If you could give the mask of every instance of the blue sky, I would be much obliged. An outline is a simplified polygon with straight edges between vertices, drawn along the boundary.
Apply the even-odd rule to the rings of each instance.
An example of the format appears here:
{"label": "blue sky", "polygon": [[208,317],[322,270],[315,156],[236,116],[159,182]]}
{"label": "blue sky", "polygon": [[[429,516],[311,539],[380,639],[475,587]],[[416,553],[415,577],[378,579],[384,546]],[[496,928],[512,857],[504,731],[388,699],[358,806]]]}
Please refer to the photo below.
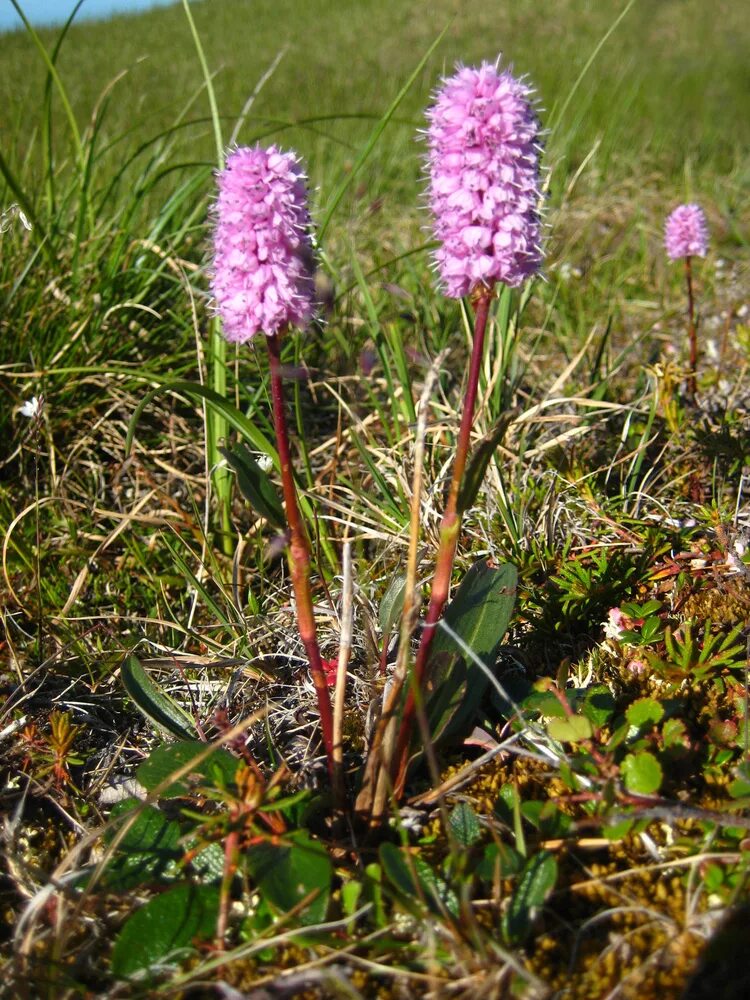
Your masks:
{"label": "blue sky", "polygon": [[[105,18],[114,13],[130,13],[157,6],[165,6],[178,0],[84,0],[75,20],[87,18]],[[64,23],[75,5],[75,0],[18,0],[28,19],[36,26],[40,26]],[[0,31],[10,30],[23,26],[10,0],[0,0]]]}

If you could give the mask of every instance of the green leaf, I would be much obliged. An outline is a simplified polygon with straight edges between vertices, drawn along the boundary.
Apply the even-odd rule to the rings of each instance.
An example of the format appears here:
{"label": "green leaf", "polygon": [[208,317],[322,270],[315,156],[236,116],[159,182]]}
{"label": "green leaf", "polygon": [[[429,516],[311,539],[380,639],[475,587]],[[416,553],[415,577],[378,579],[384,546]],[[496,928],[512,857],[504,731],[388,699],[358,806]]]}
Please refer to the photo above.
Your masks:
{"label": "green leaf", "polygon": [[193,740],[196,734],[195,723],[191,716],[183,709],[152,680],[146,672],[135,654],[129,654],[125,659],[120,670],[120,677],[129,696],[139,710],[158,728],[180,739]]}
{"label": "green leaf", "polygon": [[563,718],[552,718],[547,725],[547,731],[552,738],[561,742],[578,742],[592,738],[592,727],[589,719],[584,716],[567,716]]}
{"label": "green leaf", "polygon": [[516,875],[522,870],[524,861],[522,855],[512,847],[501,842],[487,845],[482,858],[475,870],[477,877],[487,882],[493,882],[497,878],[508,878]]}
{"label": "green leaf", "polygon": [[481,827],[477,815],[469,803],[460,801],[452,811],[449,817],[449,826],[457,842],[464,847],[470,847],[481,838]]}
{"label": "green leaf", "polygon": [[493,429],[478,445],[470,458],[465,471],[457,499],[457,510],[460,515],[472,506],[481,488],[488,465],[498,447],[503,440],[509,426],[517,415],[517,411],[506,411],[500,418]]}
{"label": "green leaf", "polygon": [[477,710],[484,698],[499,649],[508,627],[515,602],[517,575],[515,567],[509,563],[495,568],[483,559],[474,564],[463,579],[453,599],[448,606],[432,643],[428,668],[429,686],[434,693],[428,704],[428,717],[435,742],[458,742],[471,731]]}
{"label": "green leaf", "polygon": [[558,870],[556,860],[549,852],[542,850],[528,860],[519,878],[519,883],[512,897],[509,905],[503,917],[503,930],[506,940],[513,944],[522,942],[528,934],[536,912],[556,883]]}
{"label": "green leaf", "polygon": [[381,601],[379,611],[379,623],[382,635],[390,635],[401,616],[405,600],[406,586],[406,577],[402,575],[394,577]]}
{"label": "green leaf", "polygon": [[183,777],[168,784],[159,795],[164,798],[178,797],[190,794],[192,785],[197,779],[202,785],[210,784],[217,788],[232,785],[240,762],[223,748],[212,748],[207,744],[195,741],[163,745],[156,748],[138,768],[136,774],[138,781],[151,792],[176,773],[195,761]]}
{"label": "green leaf", "polygon": [[[114,892],[125,891],[141,884],[159,879],[171,865],[179,859],[182,853],[179,846],[180,828],[176,822],[168,820],[160,810],[152,806],[144,806],[140,811],[118,844],[117,851],[107,866],[102,882],[105,887]],[[127,819],[140,804],[132,799],[117,805],[112,811],[111,819]],[[104,841],[111,842],[120,823],[107,830]]]}
{"label": "green leaf", "polygon": [[627,790],[636,794],[649,795],[658,791],[663,778],[661,766],[653,754],[647,751],[642,751],[634,754],[628,754],[624,759],[621,765],[621,773]]}
{"label": "green leaf", "polygon": [[325,919],[329,899],[333,867],[324,845],[314,840],[305,831],[295,831],[285,836],[282,842],[274,843],[269,841],[254,845],[245,851],[245,863],[262,896],[280,913],[284,914],[296,906],[305,898],[314,894],[305,908],[294,920],[304,925],[315,923]]}
{"label": "green leaf", "polygon": [[640,732],[651,729],[664,717],[664,708],[657,700],[649,698],[641,698],[631,703],[626,712],[626,719],[630,726]]}
{"label": "green leaf", "polygon": [[606,685],[600,684],[587,689],[582,707],[582,711],[596,729],[608,724],[614,713],[616,705],[614,697]]}
{"label": "green leaf", "polygon": [[232,449],[221,447],[218,450],[236,472],[238,488],[255,512],[275,527],[282,530],[286,529],[286,519],[281,501],[270,479],[257,462],[246,443],[240,442]]}
{"label": "green leaf", "polygon": [[403,851],[394,845],[386,842],[380,846],[379,857],[382,870],[391,884],[397,891],[400,902],[412,914],[420,917],[424,915],[422,901],[432,913],[440,915],[446,910],[455,915],[458,911],[458,900],[454,893],[423,859],[416,857],[411,857],[407,860]]}
{"label": "green leaf", "polygon": [[111,971],[117,978],[126,978],[157,965],[174,965],[190,952],[196,940],[208,940],[215,934],[219,903],[219,887],[182,884],[152,899],[128,919],[115,941],[111,961]]}

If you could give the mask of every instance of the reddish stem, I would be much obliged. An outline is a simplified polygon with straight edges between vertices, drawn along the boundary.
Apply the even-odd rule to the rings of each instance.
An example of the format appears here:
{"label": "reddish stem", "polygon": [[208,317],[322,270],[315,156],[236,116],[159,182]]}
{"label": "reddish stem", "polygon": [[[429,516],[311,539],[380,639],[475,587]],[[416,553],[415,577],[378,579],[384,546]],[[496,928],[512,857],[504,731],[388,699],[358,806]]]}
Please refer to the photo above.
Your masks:
{"label": "reddish stem", "polygon": [[690,374],[688,378],[688,395],[691,402],[695,401],[697,389],[696,374],[698,354],[696,330],[694,316],[694,302],[692,282],[691,258],[688,254],[685,259],[685,269],[688,299],[688,321]]}
{"label": "reddish stem", "polygon": [[416,657],[411,683],[400,726],[395,757],[397,769],[394,773],[394,786],[398,796],[403,786],[415,709],[415,689],[423,690],[430,648],[450,590],[450,585],[462,514],[458,509],[458,498],[468,455],[482,360],[486,327],[492,295],[492,289],[485,289],[477,300],[473,341],[466,394],[457,443],[452,478],[447,501],[440,528],[440,541],[432,584],[430,600],[425,618],[420,645]]}
{"label": "reddish stem", "polygon": [[280,342],[277,334],[266,338],[269,352],[273,414],[287,521],[289,528],[289,544],[287,552],[295,598],[298,628],[308,659],[310,674],[316,691],[323,739],[330,776],[334,777],[333,744],[333,719],[329,692],[319,650],[310,584],[310,549],[299,512],[292,468],[283,392],[280,355]]}

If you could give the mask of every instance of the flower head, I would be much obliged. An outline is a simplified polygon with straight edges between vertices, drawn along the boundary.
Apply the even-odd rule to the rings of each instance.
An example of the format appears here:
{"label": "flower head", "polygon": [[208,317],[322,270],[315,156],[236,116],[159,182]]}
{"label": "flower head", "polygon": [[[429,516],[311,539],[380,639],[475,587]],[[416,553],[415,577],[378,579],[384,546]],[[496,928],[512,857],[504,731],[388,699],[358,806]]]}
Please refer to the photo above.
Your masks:
{"label": "flower head", "polygon": [[441,245],[434,256],[447,296],[459,298],[470,293],[476,286],[500,281],[515,287],[539,270],[541,263],[539,203],[540,126],[534,109],[532,88],[507,71],[499,72],[493,64],[484,63],[478,68],[462,68],[441,83],[428,114],[429,201],[435,219],[434,232]]}
{"label": "flower head", "polygon": [[668,217],[665,224],[665,245],[668,257],[672,260],[690,256],[698,256],[705,257],[707,250],[708,234],[705,216],[699,205],[695,204],[685,204],[677,207]]}
{"label": "flower head", "polygon": [[304,173],[295,154],[282,152],[275,146],[238,148],[228,156],[225,168],[218,174],[218,196],[215,204],[214,257],[212,288],[228,341],[245,342],[260,332],[272,337],[288,326],[304,327],[313,314],[315,297],[313,273],[313,252]]}

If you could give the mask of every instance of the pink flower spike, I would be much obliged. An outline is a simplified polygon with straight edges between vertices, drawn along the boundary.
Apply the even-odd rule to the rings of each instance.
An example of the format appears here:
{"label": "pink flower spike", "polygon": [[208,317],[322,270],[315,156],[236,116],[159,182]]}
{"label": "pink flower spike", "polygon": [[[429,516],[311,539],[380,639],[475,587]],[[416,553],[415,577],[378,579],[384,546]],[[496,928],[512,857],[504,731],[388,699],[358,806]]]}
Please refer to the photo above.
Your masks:
{"label": "pink flower spike", "polygon": [[257,333],[273,336],[290,326],[305,328],[313,314],[315,302],[313,268],[314,260],[304,174],[295,153],[283,153],[274,146],[267,147],[238,148],[228,156],[225,168],[217,174],[218,194],[215,204],[214,251],[212,289],[227,341],[245,343]]}
{"label": "pink flower spike", "polygon": [[699,205],[693,203],[678,206],[668,217],[665,224],[665,245],[668,257],[673,260],[691,256],[698,256],[705,257],[707,252],[708,233],[706,219],[703,211]]}
{"label": "pink flower spike", "polygon": [[542,263],[539,208],[541,199],[539,180],[540,128],[533,104],[533,88],[507,71],[501,73],[489,62],[477,68],[459,68],[454,75],[443,80],[427,113],[428,129],[429,202],[434,216],[434,234],[441,245],[434,257],[446,295],[457,298],[469,295],[480,283],[491,287],[497,280],[516,287],[538,271]]}

